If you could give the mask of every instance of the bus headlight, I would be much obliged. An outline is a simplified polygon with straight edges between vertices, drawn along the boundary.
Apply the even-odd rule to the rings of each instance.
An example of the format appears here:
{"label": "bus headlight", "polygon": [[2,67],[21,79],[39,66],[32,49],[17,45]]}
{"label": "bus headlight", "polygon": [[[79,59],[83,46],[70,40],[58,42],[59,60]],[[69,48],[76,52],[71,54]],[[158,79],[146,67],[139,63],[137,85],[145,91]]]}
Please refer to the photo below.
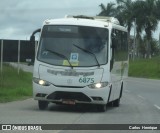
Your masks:
{"label": "bus headlight", "polygon": [[106,82],[100,82],[102,83],[97,83],[89,85],[88,86],[89,88],[94,89],[102,88],[108,85],[110,83]]}
{"label": "bus headlight", "polygon": [[34,82],[40,85],[45,86],[50,86],[52,84],[47,81],[41,79],[35,78],[33,78],[33,82]]}

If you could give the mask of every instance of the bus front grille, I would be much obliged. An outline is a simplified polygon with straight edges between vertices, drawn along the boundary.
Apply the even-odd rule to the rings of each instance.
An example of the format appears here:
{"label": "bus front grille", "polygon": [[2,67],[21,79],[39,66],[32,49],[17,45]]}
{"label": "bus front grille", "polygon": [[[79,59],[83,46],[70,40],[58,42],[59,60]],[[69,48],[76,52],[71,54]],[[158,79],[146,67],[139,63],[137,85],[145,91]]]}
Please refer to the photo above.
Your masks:
{"label": "bus front grille", "polygon": [[84,94],[80,92],[69,92],[61,91],[57,91],[53,93],[48,96],[47,95],[47,99],[51,100],[55,100],[70,99],[79,101],[90,102],[91,102],[91,99]]}

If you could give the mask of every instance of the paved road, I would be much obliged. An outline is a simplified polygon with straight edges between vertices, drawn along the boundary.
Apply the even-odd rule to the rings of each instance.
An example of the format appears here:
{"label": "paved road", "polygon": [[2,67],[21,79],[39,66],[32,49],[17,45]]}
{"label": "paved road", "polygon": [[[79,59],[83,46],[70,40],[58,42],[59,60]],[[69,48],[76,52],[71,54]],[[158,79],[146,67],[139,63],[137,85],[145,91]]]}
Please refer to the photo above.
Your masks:
{"label": "paved road", "polygon": [[27,72],[31,72],[32,74],[33,70],[33,66],[29,66],[25,64],[19,64],[19,65],[16,63],[10,63],[10,65],[11,65],[16,68],[17,68],[18,71],[18,67],[24,71]]}
{"label": "paved road", "polygon": [[[44,111],[40,111],[37,106],[37,101],[35,101],[31,98],[23,101],[16,101],[8,103],[0,103],[0,123],[5,124],[62,124],[160,124],[160,81],[156,80],[151,80],[132,78],[127,78],[127,86],[124,91],[123,96],[120,107],[116,108],[108,107],[108,110],[104,113],[98,112],[93,106],[79,107],[77,108],[73,106],[62,106],[53,104],[49,104],[48,109]],[[141,130],[135,131],[132,130],[128,131],[85,131],[85,132],[90,133],[98,133],[96,132],[105,133],[159,133],[160,131],[139,131]],[[60,131],[54,130],[56,131],[47,131],[53,133],[70,133],[74,132],[79,133],[85,133],[82,131]]]}

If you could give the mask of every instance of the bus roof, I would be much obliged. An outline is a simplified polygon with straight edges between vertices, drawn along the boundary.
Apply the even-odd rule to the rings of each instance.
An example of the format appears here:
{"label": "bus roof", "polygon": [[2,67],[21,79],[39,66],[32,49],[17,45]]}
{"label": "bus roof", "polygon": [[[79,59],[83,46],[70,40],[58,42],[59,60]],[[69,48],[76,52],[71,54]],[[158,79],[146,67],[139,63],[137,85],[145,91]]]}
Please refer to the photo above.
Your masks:
{"label": "bus roof", "polygon": [[66,15],[65,18],[57,19],[49,19],[44,21],[44,25],[76,25],[87,26],[100,27],[105,28],[103,27],[110,28],[115,28],[120,30],[127,31],[125,27],[119,25],[119,23],[118,19],[117,19],[113,17],[96,16],[92,17],[90,16],[78,15],[79,16]]}

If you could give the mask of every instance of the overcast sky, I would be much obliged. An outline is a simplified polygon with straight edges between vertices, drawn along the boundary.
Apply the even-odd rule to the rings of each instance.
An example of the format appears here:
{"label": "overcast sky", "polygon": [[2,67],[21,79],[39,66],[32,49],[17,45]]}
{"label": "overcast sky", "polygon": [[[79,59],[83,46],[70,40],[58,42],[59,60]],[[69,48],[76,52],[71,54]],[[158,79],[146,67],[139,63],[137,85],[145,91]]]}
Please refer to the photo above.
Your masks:
{"label": "overcast sky", "polygon": [[[68,14],[71,15],[89,15],[93,16],[97,15],[100,11],[100,9],[99,5],[102,3],[106,5],[110,2],[115,2],[115,0],[0,0],[0,39],[25,39],[23,40],[29,39],[29,37],[35,29],[39,28],[43,25],[42,24],[45,19],[57,18],[61,18]],[[159,31],[158,30],[154,35],[154,36],[157,40],[159,35]]]}

